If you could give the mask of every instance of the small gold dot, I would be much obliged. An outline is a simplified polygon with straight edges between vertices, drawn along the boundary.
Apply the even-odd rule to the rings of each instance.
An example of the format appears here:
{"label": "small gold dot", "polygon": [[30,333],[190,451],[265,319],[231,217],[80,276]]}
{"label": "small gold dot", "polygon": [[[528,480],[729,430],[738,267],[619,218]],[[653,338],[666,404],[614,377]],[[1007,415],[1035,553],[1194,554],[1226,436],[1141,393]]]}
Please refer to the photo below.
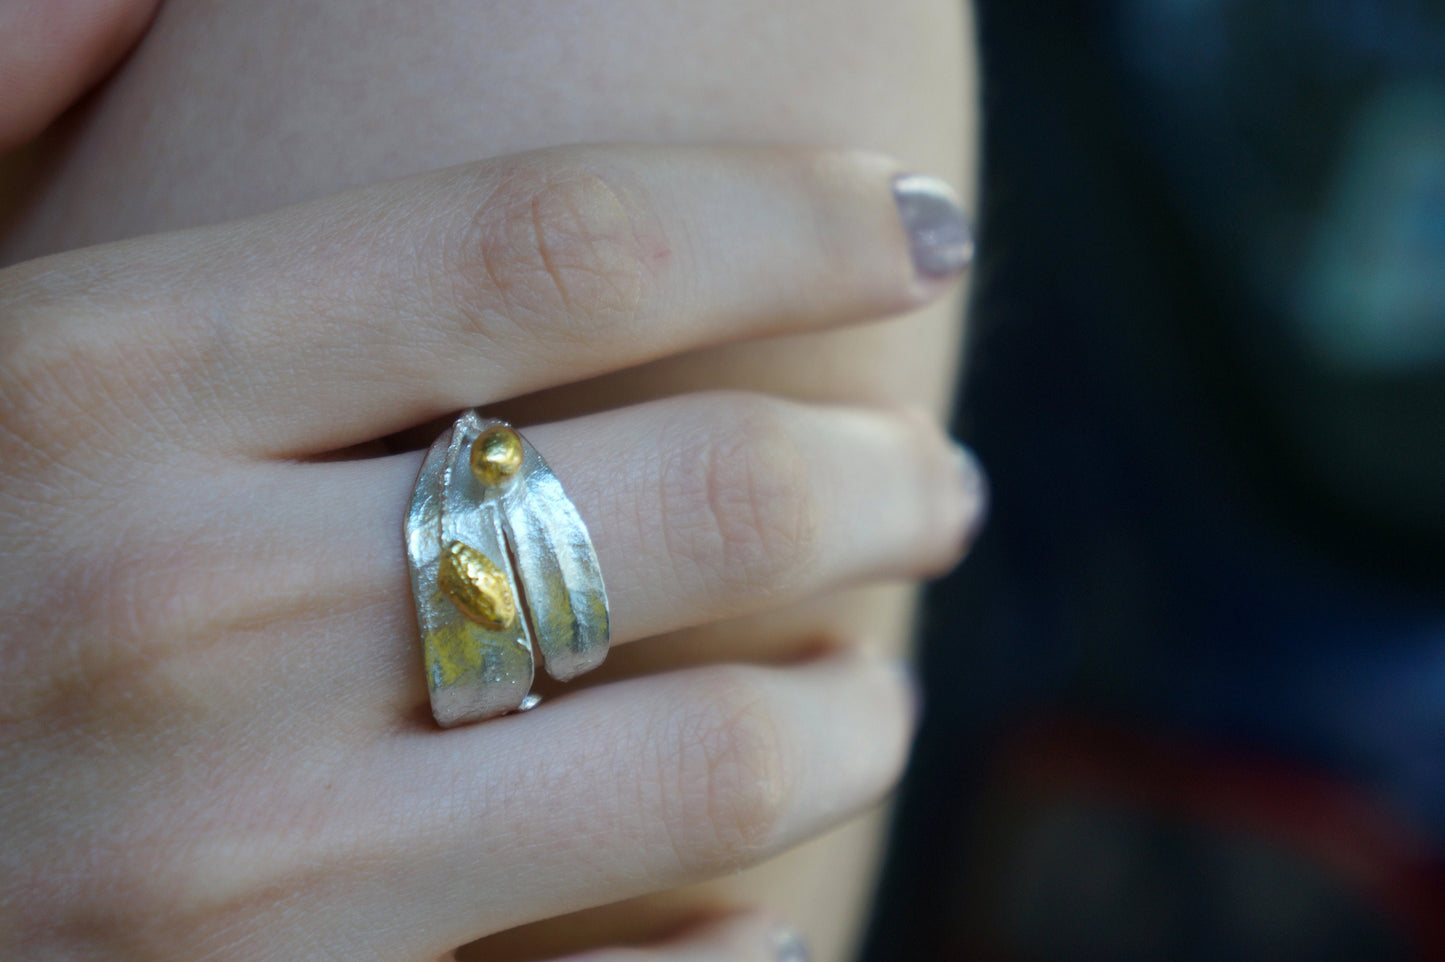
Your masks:
{"label": "small gold dot", "polygon": [[484,431],[473,443],[470,454],[470,467],[475,477],[483,484],[489,487],[499,487],[518,472],[523,462],[524,452],[520,437],[509,427],[498,425]]}

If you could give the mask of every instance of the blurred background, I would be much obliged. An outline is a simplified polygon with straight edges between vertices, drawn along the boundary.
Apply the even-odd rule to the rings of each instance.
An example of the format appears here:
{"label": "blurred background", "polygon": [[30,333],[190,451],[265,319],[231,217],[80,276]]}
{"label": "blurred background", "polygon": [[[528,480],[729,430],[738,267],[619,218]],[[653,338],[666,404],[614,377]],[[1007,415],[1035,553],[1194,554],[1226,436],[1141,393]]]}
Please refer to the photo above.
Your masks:
{"label": "blurred background", "polygon": [[993,477],[992,522],[968,563],[932,593],[923,660],[928,711],[898,813],[865,960],[1445,959],[1445,0],[977,0],[985,94],[985,170],[968,373],[957,424]]}

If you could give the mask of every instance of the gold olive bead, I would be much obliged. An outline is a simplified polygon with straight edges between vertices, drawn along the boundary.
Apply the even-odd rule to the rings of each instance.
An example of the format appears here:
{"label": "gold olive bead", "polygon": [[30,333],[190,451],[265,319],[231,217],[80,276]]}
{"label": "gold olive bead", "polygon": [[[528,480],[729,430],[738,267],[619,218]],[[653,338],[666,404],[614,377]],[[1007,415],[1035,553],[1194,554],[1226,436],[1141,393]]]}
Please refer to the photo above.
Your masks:
{"label": "gold olive bead", "polygon": [[500,630],[511,626],[517,619],[516,603],[505,575],[486,555],[471,546],[459,541],[452,541],[445,548],[438,563],[438,587],[467,618],[491,630]]}
{"label": "gold olive bead", "polygon": [[508,426],[495,426],[483,432],[473,443],[470,454],[470,467],[475,477],[483,484],[489,487],[497,487],[503,484],[520,470],[525,455],[520,437]]}

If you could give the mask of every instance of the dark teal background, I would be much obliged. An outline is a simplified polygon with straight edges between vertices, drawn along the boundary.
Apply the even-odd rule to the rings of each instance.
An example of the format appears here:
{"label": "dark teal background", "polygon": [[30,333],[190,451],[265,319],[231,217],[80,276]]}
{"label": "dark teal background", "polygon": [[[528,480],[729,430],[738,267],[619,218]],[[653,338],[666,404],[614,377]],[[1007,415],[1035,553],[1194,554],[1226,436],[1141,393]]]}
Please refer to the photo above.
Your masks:
{"label": "dark teal background", "polygon": [[1445,4],[1434,2],[1317,2],[1278,0],[981,0],[977,7],[984,70],[985,164],[967,379],[957,424],[992,476],[991,523],[965,567],[931,592],[922,668],[928,707],[865,957],[872,962],[921,959],[1382,959],[1424,957],[1420,933],[1387,904],[1258,826],[1204,825],[1180,808],[1101,806],[1085,798],[1050,827],[1050,847],[1027,825],[998,826],[993,774],[1011,733],[1043,717],[1087,720],[1338,784],[1412,840],[1407,873],[1429,905],[1445,851],[1445,275]]}

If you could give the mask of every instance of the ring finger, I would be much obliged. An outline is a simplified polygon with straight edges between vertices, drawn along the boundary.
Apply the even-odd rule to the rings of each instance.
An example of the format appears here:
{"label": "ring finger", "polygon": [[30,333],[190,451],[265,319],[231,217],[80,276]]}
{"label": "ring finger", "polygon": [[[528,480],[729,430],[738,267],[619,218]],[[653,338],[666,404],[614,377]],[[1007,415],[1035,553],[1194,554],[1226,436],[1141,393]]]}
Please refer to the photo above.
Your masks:
{"label": "ring finger", "polygon": [[[210,836],[174,857],[175,846],[159,844],[149,872],[126,879],[126,901],[169,921],[167,952],[261,958],[433,959],[461,943],[522,924],[725,874],[797,844],[878,800],[900,774],[912,728],[911,688],[897,667],[869,658],[842,654],[786,668],[715,666],[601,686],[526,713],[447,731],[399,731],[343,749],[299,740],[282,765],[272,756],[243,765],[217,788],[219,808],[248,813],[244,824],[220,819]],[[219,917],[234,922],[217,931],[214,906],[248,908]]]}

